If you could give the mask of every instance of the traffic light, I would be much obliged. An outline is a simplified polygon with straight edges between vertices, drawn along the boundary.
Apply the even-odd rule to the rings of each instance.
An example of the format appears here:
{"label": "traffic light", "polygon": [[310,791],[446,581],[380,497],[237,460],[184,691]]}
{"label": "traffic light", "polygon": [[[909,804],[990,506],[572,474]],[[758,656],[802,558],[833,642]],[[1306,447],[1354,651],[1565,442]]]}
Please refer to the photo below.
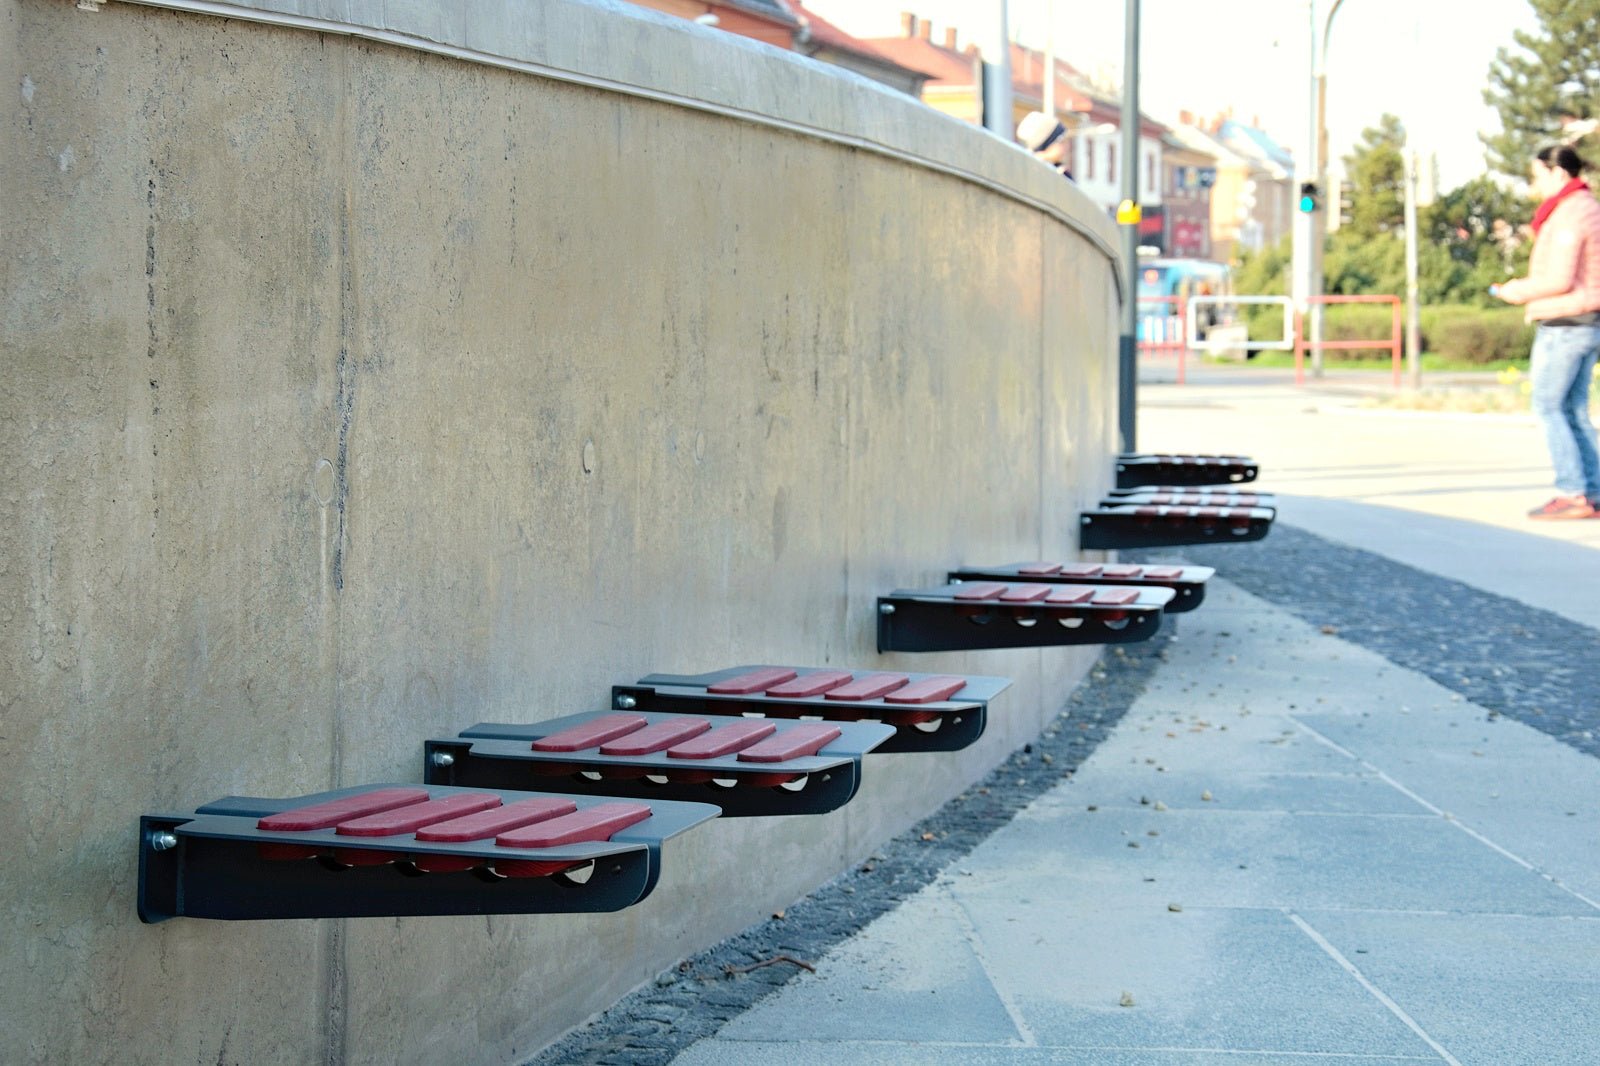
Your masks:
{"label": "traffic light", "polygon": [[1320,208],[1321,200],[1321,192],[1318,185],[1312,181],[1300,184],[1299,211],[1309,214],[1316,212]]}

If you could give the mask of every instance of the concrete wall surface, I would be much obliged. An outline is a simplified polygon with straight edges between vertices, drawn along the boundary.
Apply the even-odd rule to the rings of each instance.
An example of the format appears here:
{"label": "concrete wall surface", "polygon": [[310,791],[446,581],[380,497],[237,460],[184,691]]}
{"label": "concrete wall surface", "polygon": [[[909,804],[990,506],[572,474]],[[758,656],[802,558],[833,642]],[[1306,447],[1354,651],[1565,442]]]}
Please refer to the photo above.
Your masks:
{"label": "concrete wall surface", "polygon": [[[1078,510],[1108,487],[1114,443],[1115,231],[1083,197],[1021,151],[849,74],[620,4],[295,0],[186,13],[169,5],[3,0],[0,327],[7,387],[0,401],[0,751],[5,755],[0,1002],[6,1062],[516,1062],[678,959],[801,896],[952,795],[1036,732],[1092,658],[1092,650],[877,656],[874,596],[937,581],[951,564],[1073,555]],[[482,721],[528,721],[603,707],[611,683],[761,661],[1010,675],[982,742],[960,754],[875,756],[853,804],[822,818],[718,820],[668,844],[663,882],[643,905],[606,915],[140,925],[134,914],[138,814],[187,810],[226,794],[288,796],[371,781],[418,781],[422,741]]]}

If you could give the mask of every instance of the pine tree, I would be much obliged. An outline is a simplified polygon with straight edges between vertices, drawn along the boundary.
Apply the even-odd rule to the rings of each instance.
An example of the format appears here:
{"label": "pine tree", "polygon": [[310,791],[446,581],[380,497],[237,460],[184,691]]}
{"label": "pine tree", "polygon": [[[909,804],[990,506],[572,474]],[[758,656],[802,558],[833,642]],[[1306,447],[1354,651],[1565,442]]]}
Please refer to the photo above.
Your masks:
{"label": "pine tree", "polygon": [[[1513,35],[1520,52],[1501,47],[1490,69],[1484,100],[1500,113],[1502,133],[1482,136],[1491,168],[1516,178],[1526,177],[1529,162],[1538,148],[1570,139],[1562,131],[1564,120],[1600,118],[1600,0],[1528,0],[1539,21],[1539,32],[1518,31]],[[1600,136],[1590,135],[1576,145],[1590,165],[1600,164]]]}
{"label": "pine tree", "polygon": [[1366,239],[1382,234],[1400,232],[1404,218],[1405,172],[1404,153],[1406,134],[1400,120],[1394,115],[1384,114],[1376,126],[1365,129],[1352,153],[1343,158],[1347,182],[1350,187],[1351,217],[1347,228],[1353,238]]}
{"label": "pine tree", "polygon": [[1496,180],[1482,175],[1445,194],[1422,211],[1421,232],[1423,255],[1419,272],[1422,290],[1431,302],[1496,306],[1486,291],[1490,285],[1525,271],[1529,242],[1513,239],[1519,227],[1529,221],[1534,204],[1528,199],[1509,190]]}

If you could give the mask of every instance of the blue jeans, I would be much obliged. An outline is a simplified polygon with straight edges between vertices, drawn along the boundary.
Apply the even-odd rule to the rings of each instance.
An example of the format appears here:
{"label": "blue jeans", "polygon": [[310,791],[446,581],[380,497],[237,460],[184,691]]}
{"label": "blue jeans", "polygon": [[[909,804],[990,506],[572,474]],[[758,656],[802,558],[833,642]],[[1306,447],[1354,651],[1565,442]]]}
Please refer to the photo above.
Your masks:
{"label": "blue jeans", "polygon": [[1531,364],[1532,407],[1543,423],[1553,464],[1557,491],[1564,495],[1585,495],[1592,501],[1600,501],[1600,454],[1597,450],[1595,429],[1587,413],[1590,385],[1600,347],[1600,325],[1538,326],[1533,346]]}

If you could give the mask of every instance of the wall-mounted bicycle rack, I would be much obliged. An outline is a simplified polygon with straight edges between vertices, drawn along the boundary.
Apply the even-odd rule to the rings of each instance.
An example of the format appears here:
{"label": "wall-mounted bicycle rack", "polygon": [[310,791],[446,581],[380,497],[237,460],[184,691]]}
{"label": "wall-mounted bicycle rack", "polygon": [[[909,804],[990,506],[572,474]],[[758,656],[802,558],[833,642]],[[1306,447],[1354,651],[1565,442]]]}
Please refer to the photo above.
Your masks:
{"label": "wall-mounted bicycle rack", "polygon": [[632,710],[582,714],[528,724],[478,724],[453,739],[426,742],[423,773],[430,783],[539,790],[554,789],[579,793],[714,802],[726,817],[829,813],[851,800],[860,785],[862,757],[895,734],[895,726],[863,722],[826,722],[705,716]]}
{"label": "wall-mounted bicycle rack", "polygon": [[1212,567],[1181,565],[1146,565],[1063,562],[1028,562],[986,567],[965,566],[948,574],[952,582],[996,581],[1003,582],[1034,582],[1054,584],[1091,583],[1103,585],[1153,586],[1171,589],[1175,594],[1165,607],[1165,613],[1174,614],[1193,610],[1204,601],[1206,582],[1216,573]]}
{"label": "wall-mounted bicycle rack", "polygon": [[146,815],[140,818],[138,914],[148,924],[180,916],[225,920],[614,911],[648,896],[659,877],[662,841],[717,816],[718,807],[705,803],[608,801],[582,796],[388,784],[343,789],[290,799],[228,797],[179,815]]}
{"label": "wall-mounted bicycle rack", "polygon": [[1193,486],[1251,482],[1256,479],[1260,468],[1254,460],[1242,456],[1220,455],[1182,455],[1123,453],[1117,457],[1115,464],[1116,484],[1119,488],[1146,486]]}
{"label": "wall-mounted bicycle rack", "polygon": [[1168,588],[1031,583],[959,582],[928,590],[897,590],[878,599],[878,650],[912,652],[1119,643],[1148,639],[1158,630],[1164,606],[1175,596]]}
{"label": "wall-mounted bicycle rack", "polygon": [[1119,549],[1244,542],[1263,539],[1269,531],[1275,515],[1273,509],[1257,507],[1192,507],[1116,504],[1082,512],[1080,516],[1080,548],[1085,549]]}
{"label": "wall-mounted bicycle rack", "polygon": [[875,750],[884,753],[959,750],[975,742],[985,729],[988,704],[1011,683],[1009,679],[989,676],[867,672],[831,668],[745,665],[695,675],[651,674],[636,684],[613,687],[613,706],[619,709],[717,715],[735,715],[851,721],[876,720],[894,727],[896,733]]}

